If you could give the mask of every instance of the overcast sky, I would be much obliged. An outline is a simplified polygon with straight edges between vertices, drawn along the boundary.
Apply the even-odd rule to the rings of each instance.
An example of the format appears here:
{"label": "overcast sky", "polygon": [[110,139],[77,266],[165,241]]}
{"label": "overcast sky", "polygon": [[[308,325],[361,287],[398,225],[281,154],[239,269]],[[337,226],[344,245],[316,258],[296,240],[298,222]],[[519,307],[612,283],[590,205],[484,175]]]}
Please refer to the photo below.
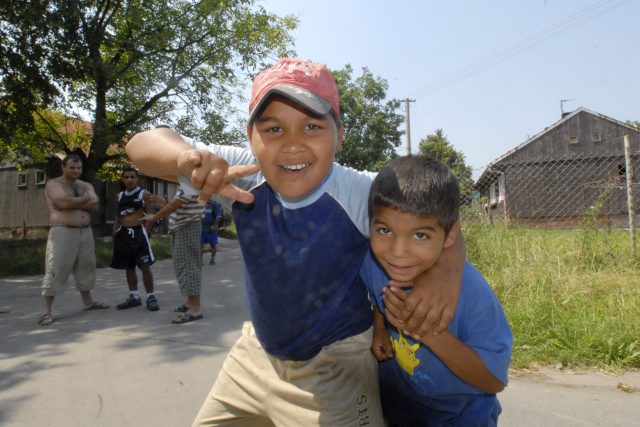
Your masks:
{"label": "overcast sky", "polygon": [[[467,161],[476,171],[475,176],[490,162],[558,120],[561,112],[560,99],[573,99],[563,104],[566,112],[581,106],[622,121],[640,119],[640,0],[415,0],[326,0],[320,1],[266,0],[257,2],[271,12],[281,15],[296,15],[300,21],[299,28],[293,32],[298,57],[327,64],[331,69],[341,69],[347,64],[352,64],[356,76],[361,75],[361,67],[368,67],[373,74],[389,81],[389,98],[411,99],[411,140],[414,153],[419,141],[438,128],[443,129],[453,146],[465,154]],[[404,138],[399,154],[407,153],[406,142]]]}

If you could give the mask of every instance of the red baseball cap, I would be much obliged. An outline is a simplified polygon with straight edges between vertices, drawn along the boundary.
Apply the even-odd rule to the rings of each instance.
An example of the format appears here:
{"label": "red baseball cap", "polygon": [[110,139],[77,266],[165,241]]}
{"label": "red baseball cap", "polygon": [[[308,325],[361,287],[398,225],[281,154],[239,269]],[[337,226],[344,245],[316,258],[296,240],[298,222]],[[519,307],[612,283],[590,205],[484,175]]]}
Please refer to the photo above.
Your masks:
{"label": "red baseball cap", "polygon": [[325,64],[319,64],[295,58],[282,58],[277,63],[262,71],[254,78],[249,106],[250,118],[250,124],[255,119],[255,115],[261,108],[270,95],[279,94],[299,104],[314,113],[323,116],[331,112],[335,118],[339,118],[339,95],[335,80]]}

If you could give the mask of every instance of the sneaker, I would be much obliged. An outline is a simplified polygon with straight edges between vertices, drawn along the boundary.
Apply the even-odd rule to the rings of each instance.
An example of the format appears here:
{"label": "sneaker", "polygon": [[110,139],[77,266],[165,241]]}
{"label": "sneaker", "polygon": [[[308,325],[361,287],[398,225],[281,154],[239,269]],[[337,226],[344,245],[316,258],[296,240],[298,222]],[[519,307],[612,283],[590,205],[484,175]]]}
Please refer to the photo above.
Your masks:
{"label": "sneaker", "polygon": [[146,308],[150,311],[158,311],[159,309],[159,305],[158,301],[154,295],[151,295],[147,297],[146,302]]}
{"label": "sneaker", "polygon": [[211,259],[209,263],[209,265],[215,265],[215,260],[213,259]]}
{"label": "sneaker", "polygon": [[138,296],[137,298],[131,295],[124,301],[116,306],[118,310],[121,310],[139,306],[142,304],[140,299]]}

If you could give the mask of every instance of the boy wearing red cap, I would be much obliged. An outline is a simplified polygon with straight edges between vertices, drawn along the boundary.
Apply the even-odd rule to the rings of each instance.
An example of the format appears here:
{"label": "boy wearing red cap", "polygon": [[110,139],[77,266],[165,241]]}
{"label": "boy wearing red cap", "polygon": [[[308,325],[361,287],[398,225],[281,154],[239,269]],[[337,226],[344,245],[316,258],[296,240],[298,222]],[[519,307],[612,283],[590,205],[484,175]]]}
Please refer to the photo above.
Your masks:
{"label": "boy wearing red cap", "polygon": [[[246,290],[251,321],[245,323],[241,336],[229,353],[218,378],[193,425],[340,426],[359,425],[384,426],[380,408],[376,362],[370,352],[372,312],[359,271],[368,248],[367,196],[374,174],[356,171],[334,163],[335,154],[341,143],[343,130],[339,115],[339,95],[333,78],[326,66],[296,59],[283,59],[255,77],[249,109],[250,118],[247,130],[252,150],[226,146],[207,145],[192,141],[166,129],[155,129],[134,136],[127,146],[128,155],[145,173],[156,176],[176,176],[181,184],[197,187],[204,200],[217,193],[234,199],[233,214],[245,263]],[[438,308],[431,312],[423,325],[431,324],[435,310],[438,319],[445,306],[444,324],[452,317],[457,293],[464,257],[463,243],[459,242],[443,255],[436,277],[446,285],[423,288],[422,297],[429,296]],[[408,330],[424,334],[425,326],[415,328],[415,318],[406,322]],[[429,305],[424,298],[416,312],[421,321]],[[386,311],[392,315],[393,300]]]}

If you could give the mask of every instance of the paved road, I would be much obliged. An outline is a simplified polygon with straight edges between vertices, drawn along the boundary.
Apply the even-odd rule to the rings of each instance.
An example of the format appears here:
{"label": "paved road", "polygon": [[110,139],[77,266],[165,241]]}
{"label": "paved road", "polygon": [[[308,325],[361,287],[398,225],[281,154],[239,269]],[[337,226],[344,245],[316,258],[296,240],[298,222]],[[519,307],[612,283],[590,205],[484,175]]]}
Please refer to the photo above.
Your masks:
{"label": "paved road", "polygon": [[[247,318],[243,295],[241,257],[235,242],[222,239],[215,266],[204,266],[203,300],[205,316],[203,320],[182,325],[171,325],[172,309],[181,301],[170,260],[161,261],[153,267],[161,310],[153,313],[141,308],[118,311],[113,309],[83,313],[78,293],[71,288],[54,301],[55,325],[47,328],[37,326],[40,310],[40,277],[0,280],[0,425],[7,427],[49,426],[56,427],[115,426],[119,427],[136,426],[173,427],[189,426],[214,380],[228,350],[239,335],[241,323]],[[614,376],[595,373],[564,373],[552,370],[544,370],[540,372],[512,375],[509,387],[500,395],[503,406],[502,426],[623,426],[640,424],[640,375],[636,373]],[[124,272],[101,268],[98,273],[98,284],[94,294],[97,299],[115,305],[127,295]],[[630,390],[636,392],[626,392],[617,387],[620,382]]]}

